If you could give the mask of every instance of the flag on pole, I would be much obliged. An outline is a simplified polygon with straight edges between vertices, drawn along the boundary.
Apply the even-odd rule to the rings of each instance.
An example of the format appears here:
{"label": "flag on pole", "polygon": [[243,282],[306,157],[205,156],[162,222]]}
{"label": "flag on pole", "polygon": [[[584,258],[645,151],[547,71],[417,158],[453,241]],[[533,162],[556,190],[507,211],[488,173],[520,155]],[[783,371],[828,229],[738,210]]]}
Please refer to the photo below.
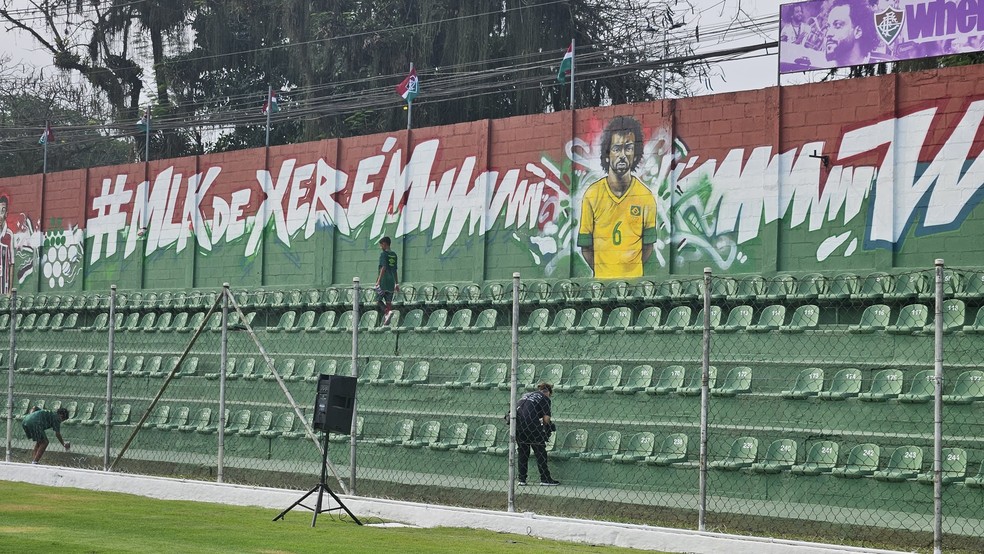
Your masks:
{"label": "flag on pole", "polygon": [[573,69],[574,57],[574,42],[572,41],[565,54],[561,62],[557,77],[557,80],[561,83],[566,82],[570,77]]}
{"label": "flag on pole", "polygon": [[263,106],[262,111],[263,114],[274,113],[278,113],[280,110],[279,105],[279,101],[278,92],[271,92],[269,97]]}
{"label": "flag on pole", "polygon": [[38,144],[48,144],[54,141],[54,137],[52,129],[50,123],[46,122],[46,126],[44,130],[39,139]]}
{"label": "flag on pole", "polygon": [[417,74],[415,69],[411,68],[410,72],[406,78],[399,84],[395,87],[396,93],[409,103],[419,94],[419,84]]}
{"label": "flag on pole", "polygon": [[149,131],[151,124],[151,115],[150,108],[148,107],[137,122],[136,125],[145,131]]}

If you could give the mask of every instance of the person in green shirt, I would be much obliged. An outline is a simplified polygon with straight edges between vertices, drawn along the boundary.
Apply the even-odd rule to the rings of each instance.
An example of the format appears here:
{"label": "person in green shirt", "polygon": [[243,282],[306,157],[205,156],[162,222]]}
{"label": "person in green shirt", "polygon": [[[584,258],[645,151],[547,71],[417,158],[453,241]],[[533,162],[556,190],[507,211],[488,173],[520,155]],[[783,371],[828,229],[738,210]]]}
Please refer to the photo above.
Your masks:
{"label": "person in green shirt", "polygon": [[375,285],[375,289],[377,296],[377,304],[383,315],[383,325],[388,325],[391,317],[392,301],[395,291],[399,291],[399,287],[397,275],[398,259],[397,254],[391,250],[391,238],[385,235],[379,242],[381,250],[378,267],[379,271]]}
{"label": "person in green shirt", "polygon": [[62,444],[66,451],[70,449],[70,443],[63,440],[60,431],[60,423],[70,418],[67,409],[60,408],[53,412],[48,410],[35,410],[24,418],[22,426],[27,437],[36,442],[33,451],[32,464],[38,464],[49,443],[45,431],[50,428],[54,430],[56,438]]}

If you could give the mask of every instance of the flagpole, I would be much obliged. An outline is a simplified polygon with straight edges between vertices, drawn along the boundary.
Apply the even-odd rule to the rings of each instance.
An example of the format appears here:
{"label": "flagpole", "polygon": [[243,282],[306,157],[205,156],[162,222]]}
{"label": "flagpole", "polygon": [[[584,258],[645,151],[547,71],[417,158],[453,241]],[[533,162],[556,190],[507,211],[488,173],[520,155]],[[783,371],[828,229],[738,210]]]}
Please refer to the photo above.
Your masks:
{"label": "flagpole", "polygon": [[270,126],[272,107],[272,85],[268,85],[268,95],[266,103],[266,117],[265,144],[268,148],[270,144]]}
{"label": "flagpole", "polygon": [[46,120],[45,129],[43,133],[45,139],[43,143],[43,174],[47,174],[47,153],[49,138],[49,122]]}
{"label": "flagpole", "polygon": [[[411,130],[412,106],[412,97],[408,100],[408,104],[407,131]],[[410,66],[410,73],[414,72],[413,71],[413,64],[411,61]]]}
{"label": "flagpole", "polygon": [[570,108],[572,111],[575,109],[574,90],[575,69],[575,65],[576,57],[574,54],[575,50],[575,41],[572,37],[571,45],[571,49],[572,55],[571,60],[570,83]]}

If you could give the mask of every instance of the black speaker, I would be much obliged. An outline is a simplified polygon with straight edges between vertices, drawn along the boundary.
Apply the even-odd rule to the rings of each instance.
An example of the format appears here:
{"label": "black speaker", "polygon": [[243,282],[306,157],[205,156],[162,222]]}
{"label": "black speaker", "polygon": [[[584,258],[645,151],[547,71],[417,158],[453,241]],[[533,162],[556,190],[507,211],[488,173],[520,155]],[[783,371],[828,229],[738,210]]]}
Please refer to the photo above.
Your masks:
{"label": "black speaker", "polygon": [[356,395],[356,385],[357,379],[353,377],[323,374],[319,376],[312,424],[315,429],[343,434],[350,434],[352,421]]}

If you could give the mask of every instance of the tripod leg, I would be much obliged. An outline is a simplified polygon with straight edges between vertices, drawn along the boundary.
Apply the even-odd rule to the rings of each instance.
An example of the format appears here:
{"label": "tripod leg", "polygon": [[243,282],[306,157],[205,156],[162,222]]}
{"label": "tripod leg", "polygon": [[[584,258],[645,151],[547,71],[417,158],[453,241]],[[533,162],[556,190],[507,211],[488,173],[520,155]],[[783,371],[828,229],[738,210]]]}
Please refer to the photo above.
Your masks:
{"label": "tripod leg", "polygon": [[[281,519],[290,511],[297,506],[302,504],[308,497],[316,491],[320,490],[321,486],[320,484],[313,488],[303,496],[283,511],[277,516],[272,520],[275,521]],[[320,492],[319,494],[319,507],[320,505]]]}
{"label": "tripod leg", "polygon": [[323,484],[319,483],[318,487],[317,485],[318,492],[315,509],[313,511],[313,515],[311,525],[313,527],[315,527],[318,515],[322,512],[323,498],[323,493],[326,487]]}
{"label": "tripod leg", "polygon": [[328,493],[339,505],[353,520],[353,521],[359,525],[363,525],[359,519],[354,515],[334,492],[329,488],[325,487]]}

